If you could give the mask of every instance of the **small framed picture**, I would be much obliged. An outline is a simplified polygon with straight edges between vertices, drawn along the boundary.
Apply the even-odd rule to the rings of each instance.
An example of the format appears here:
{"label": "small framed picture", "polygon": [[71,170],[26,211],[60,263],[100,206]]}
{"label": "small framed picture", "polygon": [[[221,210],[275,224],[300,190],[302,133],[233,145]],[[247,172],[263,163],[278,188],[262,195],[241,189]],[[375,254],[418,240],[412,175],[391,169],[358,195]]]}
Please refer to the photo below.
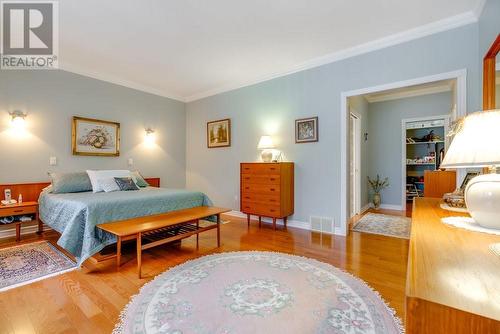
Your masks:
{"label": "small framed picture", "polygon": [[231,144],[231,126],[230,119],[225,119],[221,120],[212,121],[207,123],[207,147],[210,148],[229,147]]}
{"label": "small framed picture", "polygon": [[479,172],[468,172],[465,177],[460,187],[460,190],[465,191],[465,189],[470,180],[476,176],[477,176],[481,173]]}
{"label": "small framed picture", "polygon": [[72,149],[73,155],[96,156],[119,156],[120,136],[120,123],[80,117],[73,117],[72,126]]}
{"label": "small framed picture", "polygon": [[298,143],[316,142],[319,140],[318,133],[318,117],[310,117],[312,118],[297,119],[295,122],[295,142]]}

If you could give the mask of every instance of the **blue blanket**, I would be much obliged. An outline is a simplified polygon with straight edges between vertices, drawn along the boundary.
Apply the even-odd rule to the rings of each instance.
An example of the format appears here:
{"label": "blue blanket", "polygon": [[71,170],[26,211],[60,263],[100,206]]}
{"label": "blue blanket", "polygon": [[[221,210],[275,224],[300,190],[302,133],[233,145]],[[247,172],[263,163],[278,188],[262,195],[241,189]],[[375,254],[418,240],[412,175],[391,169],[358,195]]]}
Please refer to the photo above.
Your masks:
{"label": "blue blanket", "polygon": [[42,192],[39,199],[39,212],[41,220],[46,224],[61,234],[57,243],[76,257],[79,265],[106,246],[116,242],[115,236],[96,228],[97,224],[162,213],[199,206],[211,206],[212,204],[209,198],[203,193],[184,190],[147,187],[137,191],[122,191],[106,193],[94,193],[90,192],[58,194],[53,194],[47,191]]}

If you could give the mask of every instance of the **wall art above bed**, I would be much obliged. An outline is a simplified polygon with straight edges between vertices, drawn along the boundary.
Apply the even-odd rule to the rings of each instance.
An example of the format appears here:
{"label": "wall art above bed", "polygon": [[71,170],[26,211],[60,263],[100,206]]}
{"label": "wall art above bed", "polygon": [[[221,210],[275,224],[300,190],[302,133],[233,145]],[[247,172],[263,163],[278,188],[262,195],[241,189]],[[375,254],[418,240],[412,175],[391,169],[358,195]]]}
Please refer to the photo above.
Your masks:
{"label": "wall art above bed", "polygon": [[120,134],[120,123],[86,118],[78,117],[74,116],[72,124],[72,147],[73,155],[98,156],[119,156]]}

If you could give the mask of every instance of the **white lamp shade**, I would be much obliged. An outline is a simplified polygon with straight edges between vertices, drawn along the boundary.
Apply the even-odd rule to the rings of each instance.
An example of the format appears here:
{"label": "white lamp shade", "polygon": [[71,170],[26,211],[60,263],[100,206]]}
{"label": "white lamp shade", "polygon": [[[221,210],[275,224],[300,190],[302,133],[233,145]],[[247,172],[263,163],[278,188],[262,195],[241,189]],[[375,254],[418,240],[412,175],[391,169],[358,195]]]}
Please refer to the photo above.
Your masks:
{"label": "white lamp shade", "polygon": [[455,168],[484,167],[500,165],[500,110],[491,110],[489,111],[483,111],[470,114],[464,119],[462,128],[455,136],[448,150],[440,167],[447,168]]}
{"label": "white lamp shade", "polygon": [[271,149],[275,148],[274,143],[273,145],[272,137],[270,136],[261,136],[260,140],[258,144],[258,149]]}

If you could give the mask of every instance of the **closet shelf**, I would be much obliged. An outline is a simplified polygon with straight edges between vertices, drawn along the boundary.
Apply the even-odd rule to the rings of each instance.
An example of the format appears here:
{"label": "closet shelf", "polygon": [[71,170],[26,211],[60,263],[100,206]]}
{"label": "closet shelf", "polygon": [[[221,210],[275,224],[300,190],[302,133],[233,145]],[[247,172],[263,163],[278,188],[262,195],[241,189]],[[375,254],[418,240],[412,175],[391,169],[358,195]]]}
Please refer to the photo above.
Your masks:
{"label": "closet shelf", "polygon": [[440,143],[444,143],[444,141],[430,141],[426,142],[420,142],[408,143],[405,144],[409,145],[424,144],[431,144]]}

